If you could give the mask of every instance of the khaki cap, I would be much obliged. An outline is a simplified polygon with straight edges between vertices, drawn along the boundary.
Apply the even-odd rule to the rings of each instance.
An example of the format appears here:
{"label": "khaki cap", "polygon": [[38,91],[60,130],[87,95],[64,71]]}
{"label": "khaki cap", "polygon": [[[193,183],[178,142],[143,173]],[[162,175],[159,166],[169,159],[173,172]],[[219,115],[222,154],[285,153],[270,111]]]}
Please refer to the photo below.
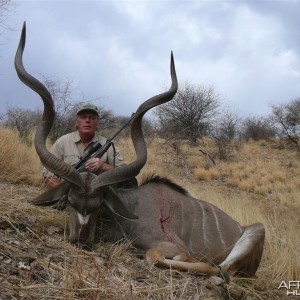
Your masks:
{"label": "khaki cap", "polygon": [[81,105],[77,111],[77,115],[83,112],[84,111],[90,111],[94,113],[99,117],[99,112],[97,106],[94,105],[89,103],[88,103]]}

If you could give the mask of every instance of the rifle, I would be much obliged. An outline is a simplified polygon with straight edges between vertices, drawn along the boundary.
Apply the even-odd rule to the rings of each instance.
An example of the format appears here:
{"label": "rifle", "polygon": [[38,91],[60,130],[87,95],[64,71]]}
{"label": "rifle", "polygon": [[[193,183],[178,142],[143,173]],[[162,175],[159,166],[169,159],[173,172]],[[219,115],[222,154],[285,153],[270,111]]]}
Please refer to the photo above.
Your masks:
{"label": "rifle", "polygon": [[114,134],[111,138],[107,139],[106,143],[102,146],[99,142],[94,143],[87,153],[82,157],[79,160],[75,165],[73,165],[78,172],[84,172],[85,168],[84,166],[87,161],[91,158],[97,157],[101,158],[104,154],[109,148],[112,144],[112,142],[117,135],[119,135],[122,130],[133,120],[135,113],[133,113],[128,121]]}

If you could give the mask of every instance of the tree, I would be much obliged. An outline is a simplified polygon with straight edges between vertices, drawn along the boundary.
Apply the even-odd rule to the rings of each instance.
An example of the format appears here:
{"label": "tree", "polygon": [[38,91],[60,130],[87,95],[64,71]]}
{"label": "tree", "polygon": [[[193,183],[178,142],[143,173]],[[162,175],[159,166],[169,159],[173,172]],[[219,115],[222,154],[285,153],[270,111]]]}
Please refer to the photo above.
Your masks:
{"label": "tree", "polygon": [[[45,78],[44,83],[51,95],[55,105],[55,109],[56,117],[51,131],[49,137],[52,142],[56,141],[59,137],[75,130],[75,123],[77,110],[83,103],[88,102],[94,102],[100,99],[92,99],[88,101],[84,99],[80,101],[74,99],[74,90],[72,85],[72,81],[68,80],[64,82],[60,82],[60,81],[54,78]],[[115,117],[112,112],[101,107],[98,107],[99,111],[99,126],[104,135],[108,131],[116,127]]]}
{"label": "tree", "polygon": [[118,117],[115,116],[115,115],[111,110],[107,110],[102,107],[99,107],[99,129],[100,129],[102,134],[106,136],[110,136],[114,133],[115,129],[119,126],[118,123]]}
{"label": "tree", "polygon": [[173,100],[156,108],[155,112],[159,119],[160,126],[164,135],[172,138],[187,139],[194,143],[197,143],[197,139],[208,133],[220,106],[219,98],[215,91],[215,89],[211,86],[207,88],[203,86],[194,86],[189,84],[185,84],[185,87],[179,88]]}
{"label": "tree", "polygon": [[62,83],[58,80],[54,78],[50,78],[44,77],[44,81],[43,83],[50,93],[52,97],[54,104],[56,117],[53,126],[49,135],[50,140],[53,142],[57,140],[62,135],[72,131],[76,127],[74,122],[76,113],[76,109],[82,102],[75,102],[72,98],[73,87],[72,86],[72,81],[68,80]]}
{"label": "tree", "polygon": [[226,110],[218,119],[212,131],[212,136],[218,148],[219,154],[220,159],[228,159],[229,156],[232,149],[231,145],[234,138],[237,136],[238,132],[238,128],[240,120],[237,114],[234,112],[230,110]]}
{"label": "tree", "polygon": [[11,0],[0,0],[0,36],[2,35],[2,31],[5,30],[13,30],[8,24],[8,18],[12,12],[14,12],[16,4]]}
{"label": "tree", "polygon": [[295,144],[296,144],[300,152],[300,98],[294,100],[287,104],[278,106],[274,105],[272,107],[272,120],[279,130],[282,135],[287,137]]}
{"label": "tree", "polygon": [[8,17],[10,12],[14,10],[15,5],[12,0],[0,0],[0,27],[6,29],[8,29],[7,20]]}
{"label": "tree", "polygon": [[16,108],[11,107],[7,109],[6,113],[0,115],[0,119],[3,124],[4,125],[11,128],[16,128],[22,141],[27,144],[31,146],[32,140],[31,133],[33,129],[38,122],[41,116],[41,111],[37,110],[32,111],[28,109]]}
{"label": "tree", "polygon": [[[79,107],[86,102],[94,102],[99,99],[94,99],[86,101],[85,99],[79,101],[74,98],[72,83],[71,81],[60,82],[59,80],[52,78],[44,78],[43,83],[49,91],[54,102],[55,108],[55,118],[54,123],[49,135],[49,138],[52,143],[56,141],[59,137],[75,130],[75,126],[76,114]],[[32,111],[28,109],[16,108],[9,108],[5,113],[0,115],[0,120],[4,126],[6,126],[17,129],[22,140],[28,144],[32,143],[31,134],[32,130],[35,128],[38,121],[41,116],[41,112],[38,110]],[[115,116],[113,112],[98,106],[99,114],[99,128],[103,136],[110,137],[128,121],[129,117],[125,117]]]}
{"label": "tree", "polygon": [[256,141],[261,140],[267,140],[275,136],[276,134],[276,130],[268,118],[264,117],[247,117],[242,123],[242,137],[246,140],[247,140],[251,139]]}
{"label": "tree", "polygon": [[[83,102],[75,102],[72,98],[72,82],[70,81],[63,82],[45,77],[43,83],[50,93],[54,102],[55,110],[55,114],[56,114],[53,126],[49,135],[49,139],[53,142],[59,137],[64,134],[70,132],[74,129],[75,122],[76,108]],[[5,114],[0,115],[4,125],[10,127],[15,127],[18,131],[23,141],[29,143],[32,141],[26,139],[30,132],[36,125],[38,120],[41,116],[41,112],[38,110],[32,111],[28,109],[16,108],[9,108]]]}

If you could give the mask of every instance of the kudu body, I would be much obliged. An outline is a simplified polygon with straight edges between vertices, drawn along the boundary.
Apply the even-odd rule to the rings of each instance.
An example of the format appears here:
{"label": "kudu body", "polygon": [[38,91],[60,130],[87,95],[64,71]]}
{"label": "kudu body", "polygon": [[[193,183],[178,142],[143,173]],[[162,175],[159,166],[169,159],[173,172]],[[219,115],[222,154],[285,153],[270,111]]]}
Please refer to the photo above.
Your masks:
{"label": "kudu body", "polygon": [[169,91],[153,97],[143,103],[138,109],[132,122],[131,129],[131,135],[136,154],[136,160],[129,164],[103,173],[98,176],[90,173],[79,173],[71,166],[52,155],[45,147],[45,141],[53,123],[54,117],[54,109],[52,99],[46,88],[38,81],[26,72],[23,66],[22,57],[25,44],[25,23],[16,55],[15,65],[19,78],[27,85],[41,96],[44,104],[43,118],[37,129],[35,140],[35,147],[43,165],[52,172],[65,179],[64,183],[57,187],[44,193],[34,204],[41,205],[52,197],[56,199],[67,191],[70,211],[70,242],[75,243],[79,241],[93,243],[98,210],[103,203],[109,208],[108,220],[114,234],[114,239],[120,239],[122,233],[129,237],[135,247],[146,252],[146,258],[159,266],[175,268],[181,270],[192,270],[206,274],[215,275],[222,273],[232,275],[240,273],[246,276],[254,275],[259,265],[263,251],[264,239],[264,226],[259,223],[244,227],[212,204],[193,198],[182,188],[166,179],[153,177],[138,187],[128,190],[114,188],[113,184],[138,175],[147,160],[147,151],[141,127],[142,118],[149,109],[171,100],[176,93],[178,85],[173,58],[171,55],[171,72],[172,84]]}
{"label": "kudu body", "polygon": [[207,274],[219,274],[218,266],[231,275],[238,273],[244,276],[250,276],[254,275],[259,265],[263,251],[264,239],[264,228],[262,224],[258,223],[245,227],[241,225],[215,206],[207,202],[192,197],[182,188],[167,179],[156,176],[152,176],[142,183],[139,188],[127,190],[109,188],[106,196],[112,200],[118,199],[135,215],[140,218],[136,220],[129,220],[109,212],[104,216],[104,222],[110,230],[110,240],[116,241],[121,239],[124,233],[132,240],[135,248],[145,250],[147,259],[154,262],[159,266],[171,267],[182,270],[192,270]]}

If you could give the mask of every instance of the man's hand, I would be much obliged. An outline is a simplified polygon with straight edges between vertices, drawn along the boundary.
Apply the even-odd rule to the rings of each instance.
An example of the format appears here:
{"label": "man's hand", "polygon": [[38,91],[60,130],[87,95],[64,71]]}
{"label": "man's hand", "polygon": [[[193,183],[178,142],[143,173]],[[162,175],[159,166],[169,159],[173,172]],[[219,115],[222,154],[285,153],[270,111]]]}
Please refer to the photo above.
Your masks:
{"label": "man's hand", "polygon": [[100,171],[106,171],[112,168],[112,166],[108,164],[107,165],[104,161],[99,158],[91,158],[86,162],[85,167],[88,171],[94,172],[99,170]]}

